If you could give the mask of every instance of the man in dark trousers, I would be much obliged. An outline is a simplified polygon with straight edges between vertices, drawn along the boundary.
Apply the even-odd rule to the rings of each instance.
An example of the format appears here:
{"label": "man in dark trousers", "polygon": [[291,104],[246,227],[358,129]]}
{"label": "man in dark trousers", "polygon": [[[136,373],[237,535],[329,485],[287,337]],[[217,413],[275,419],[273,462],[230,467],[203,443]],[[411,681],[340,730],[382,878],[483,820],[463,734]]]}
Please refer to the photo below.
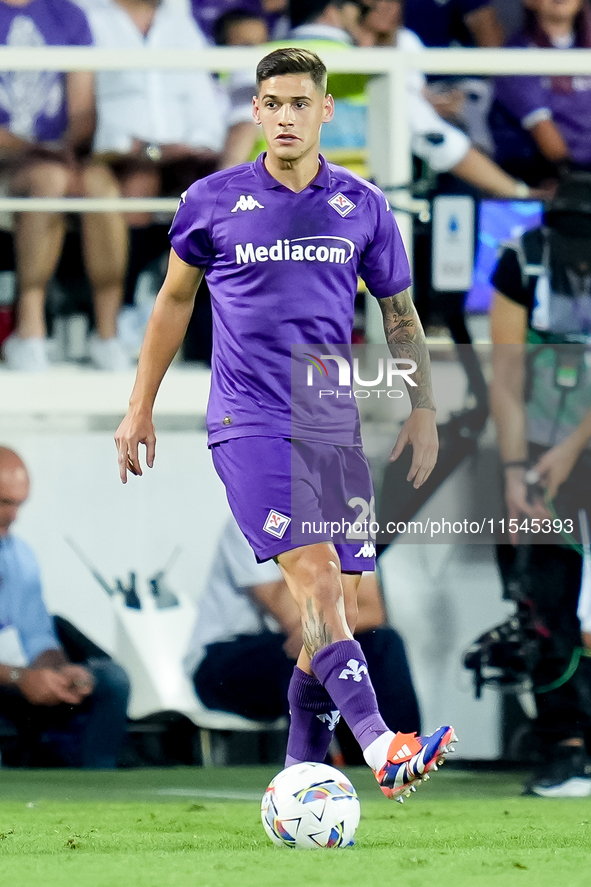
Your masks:
{"label": "man in dark trousers", "polygon": [[544,762],[528,784],[525,791],[546,797],[591,796],[591,779],[588,757],[591,723],[591,662],[583,645],[577,610],[582,578],[582,561],[579,531],[580,509],[588,512],[591,499],[591,360],[591,174],[579,171],[562,180],[545,214],[543,226],[527,233],[504,250],[493,276],[495,291],[490,324],[494,348],[491,398],[504,472],[507,529],[506,544],[498,546],[499,562],[507,596],[530,609],[540,642],[540,658],[532,674],[538,710],[534,731]]}

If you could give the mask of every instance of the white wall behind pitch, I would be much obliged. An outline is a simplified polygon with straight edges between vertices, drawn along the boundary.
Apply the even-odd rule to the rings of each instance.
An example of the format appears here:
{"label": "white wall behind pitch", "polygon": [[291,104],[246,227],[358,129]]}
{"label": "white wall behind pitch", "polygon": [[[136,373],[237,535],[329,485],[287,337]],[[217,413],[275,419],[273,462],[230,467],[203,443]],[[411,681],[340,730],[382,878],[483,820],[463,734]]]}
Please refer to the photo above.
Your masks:
{"label": "white wall behind pitch", "polygon": [[125,486],[119,481],[115,448],[111,433],[2,433],[2,442],[16,449],[23,456],[32,477],[31,500],[24,506],[14,530],[33,546],[41,566],[48,608],[71,619],[83,631],[109,651],[114,641],[114,622],[109,598],[65,541],[71,535],[111,585],[116,577],[127,580],[130,570],[136,571],[140,583],[163,567],[178,544],[182,549],[168,575],[169,585],[196,600],[201,593],[222,526],[228,513],[224,490],[213,468],[204,432],[162,433],[158,436],[156,465],[141,478],[131,477]]}

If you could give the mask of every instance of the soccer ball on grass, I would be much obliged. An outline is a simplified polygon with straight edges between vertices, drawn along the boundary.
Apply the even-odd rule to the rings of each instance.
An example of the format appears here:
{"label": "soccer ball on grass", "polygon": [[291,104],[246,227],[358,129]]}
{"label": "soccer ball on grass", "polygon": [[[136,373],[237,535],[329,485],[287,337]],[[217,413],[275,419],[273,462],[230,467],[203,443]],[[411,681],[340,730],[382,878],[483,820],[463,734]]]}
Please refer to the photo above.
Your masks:
{"label": "soccer ball on grass", "polygon": [[360,803],[354,787],[343,773],[328,765],[319,763],[299,763],[284,769],[272,780],[262,799],[261,814],[264,829],[271,840],[278,845],[299,849],[342,848],[351,845],[360,819]]}

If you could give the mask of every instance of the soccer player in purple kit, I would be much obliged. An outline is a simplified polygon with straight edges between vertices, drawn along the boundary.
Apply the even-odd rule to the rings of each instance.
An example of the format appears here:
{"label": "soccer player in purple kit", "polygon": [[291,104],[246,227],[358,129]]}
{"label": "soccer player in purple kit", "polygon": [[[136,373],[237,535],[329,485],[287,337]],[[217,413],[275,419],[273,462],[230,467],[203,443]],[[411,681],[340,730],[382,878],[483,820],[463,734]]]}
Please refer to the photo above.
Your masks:
{"label": "soccer player in purple kit", "polygon": [[358,273],[380,303],[388,345],[394,358],[416,363],[409,390],[413,410],[400,431],[391,458],[397,458],[408,443],[414,451],[408,478],[418,488],[432,472],[438,449],[428,354],[423,332],[410,295],[409,267],[397,226],[384,195],[374,186],[342,168],[327,163],[319,153],[320,128],[332,118],[335,103],[326,92],[326,68],[317,55],[305,49],[285,48],[272,51],[257,66],[257,94],[253,100],[254,120],[261,125],[268,148],[257,160],[199,180],[183,195],[170,232],[172,247],[166,279],[157,298],[140,356],[128,413],[115,434],[121,479],[125,484],[128,473],[142,475],[138,445],[145,445],[147,466],[154,464],[156,438],[152,418],[154,400],[163,377],[183,339],[191,314],[197,286],[205,273],[211,294],[214,324],[211,389],[207,415],[208,441],[216,470],[224,482],[231,509],[260,561],[275,558],[300,609],[304,644],[289,688],[290,722],[286,764],[325,760],[335,719],[340,713],[354,734],[385,795],[401,800],[443,760],[456,736],[448,725],[427,736],[392,732],[381,717],[361,648],[354,638],[357,588],[362,571],[374,568],[374,558],[324,536],[304,545],[290,541],[292,453],[309,473],[307,490],[318,482],[315,465],[326,460],[344,480],[344,501],[358,490],[348,486],[349,478],[362,479],[365,496],[371,497],[371,480],[357,430],[336,430],[332,444],[312,423],[294,440],[291,412],[291,347],[297,345],[350,343]]}

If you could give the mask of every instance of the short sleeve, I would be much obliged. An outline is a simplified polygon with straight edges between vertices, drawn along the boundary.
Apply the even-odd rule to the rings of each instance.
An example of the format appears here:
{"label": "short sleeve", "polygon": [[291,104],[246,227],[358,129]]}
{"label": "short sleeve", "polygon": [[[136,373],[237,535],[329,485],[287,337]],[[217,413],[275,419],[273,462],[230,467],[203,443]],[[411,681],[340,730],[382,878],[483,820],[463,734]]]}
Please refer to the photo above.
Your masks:
{"label": "short sleeve", "polygon": [[14,625],[18,632],[23,649],[29,664],[45,651],[60,648],[53,626],[53,621],[46,608],[42,595],[42,587],[39,569],[35,555],[28,545],[19,539],[14,541],[17,558],[17,569],[15,573],[15,581],[19,584],[13,591],[15,605],[14,614]]}
{"label": "short sleeve", "polygon": [[531,308],[531,300],[529,287],[523,283],[520,264],[514,247],[506,247],[503,252],[491,277],[491,281],[496,290],[509,299],[529,309]]}
{"label": "short sleeve", "polygon": [[371,293],[377,298],[386,298],[405,290],[412,284],[408,259],[397,224],[386,197],[377,190],[371,199],[375,200],[375,229],[372,241],[362,254],[359,273]]}
{"label": "short sleeve", "polygon": [[211,232],[211,221],[213,212],[214,198],[201,180],[192,185],[188,190],[181,195],[180,202],[169,232],[170,243],[175,253],[186,263],[198,267],[208,267],[214,255],[214,250]]}
{"label": "short sleeve", "polygon": [[510,76],[497,78],[495,92],[497,100],[527,129],[532,128],[538,120],[546,119],[551,116],[548,105],[549,95],[540,76]]}

